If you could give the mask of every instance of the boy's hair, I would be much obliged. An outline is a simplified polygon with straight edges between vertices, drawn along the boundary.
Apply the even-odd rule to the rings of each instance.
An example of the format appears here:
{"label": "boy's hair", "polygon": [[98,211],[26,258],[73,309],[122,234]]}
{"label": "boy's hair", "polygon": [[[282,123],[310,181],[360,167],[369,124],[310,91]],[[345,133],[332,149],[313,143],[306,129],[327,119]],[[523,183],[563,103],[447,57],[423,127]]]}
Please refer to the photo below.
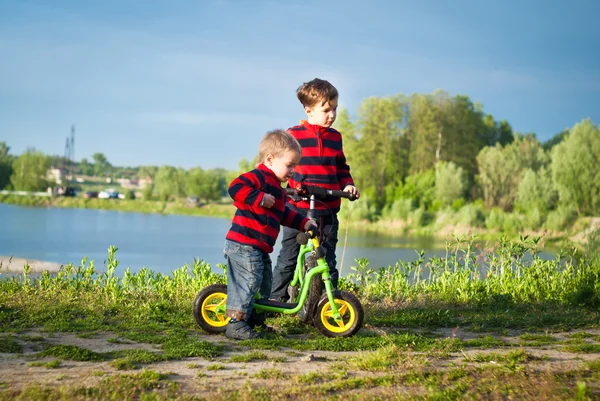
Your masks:
{"label": "boy's hair", "polygon": [[267,154],[271,154],[276,157],[282,156],[286,151],[297,151],[301,156],[302,152],[301,146],[299,143],[292,135],[281,129],[275,129],[266,133],[259,145],[258,163],[263,163]]}
{"label": "boy's hair", "polygon": [[313,107],[319,102],[324,105],[338,98],[338,91],[330,82],[317,78],[316,78],[308,82],[303,83],[296,91],[297,97],[304,107]]}

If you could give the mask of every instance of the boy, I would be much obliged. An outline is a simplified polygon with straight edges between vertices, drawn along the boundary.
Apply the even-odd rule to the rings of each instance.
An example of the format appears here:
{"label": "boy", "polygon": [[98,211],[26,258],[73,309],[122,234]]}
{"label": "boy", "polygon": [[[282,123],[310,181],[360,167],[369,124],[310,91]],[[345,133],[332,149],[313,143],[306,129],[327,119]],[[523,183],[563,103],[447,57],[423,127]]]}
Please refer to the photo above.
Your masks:
{"label": "boy", "polygon": [[255,294],[260,290],[261,297],[268,298],[270,293],[272,277],[272,265],[269,255],[272,251],[280,229],[280,224],[307,231],[311,226],[316,227],[315,223],[301,214],[290,209],[286,204],[286,196],[281,184],[290,178],[301,157],[302,149],[295,138],[283,130],[274,130],[267,133],[259,144],[259,164],[256,169],[241,175],[230,184],[228,191],[237,209],[233,219],[231,228],[227,234],[224,252],[227,263],[228,284],[227,289],[226,314],[230,319],[225,332],[226,337],[234,339],[253,339],[262,336],[253,329],[258,326],[266,328],[264,322],[265,314],[258,314],[252,310]]}
{"label": "boy", "polygon": [[[342,138],[340,133],[331,127],[336,117],[338,102],[338,90],[326,80],[316,78],[298,87],[296,92],[307,116],[307,120],[287,130],[298,140],[302,148],[302,158],[288,183],[290,187],[295,187],[299,183],[317,185],[328,189],[341,190],[352,193],[358,198],[360,194],[353,181],[342,147]],[[320,243],[326,250],[326,259],[334,288],[337,288],[339,274],[336,268],[336,248],[339,223],[337,217],[341,202],[337,197],[322,203],[316,202],[316,215],[324,242]],[[285,301],[289,298],[287,288],[293,277],[299,250],[295,237],[298,231],[291,228],[283,228],[282,246],[273,274],[272,299]],[[306,214],[310,203],[303,201],[289,201],[291,209]],[[334,213],[332,218],[328,208]]]}

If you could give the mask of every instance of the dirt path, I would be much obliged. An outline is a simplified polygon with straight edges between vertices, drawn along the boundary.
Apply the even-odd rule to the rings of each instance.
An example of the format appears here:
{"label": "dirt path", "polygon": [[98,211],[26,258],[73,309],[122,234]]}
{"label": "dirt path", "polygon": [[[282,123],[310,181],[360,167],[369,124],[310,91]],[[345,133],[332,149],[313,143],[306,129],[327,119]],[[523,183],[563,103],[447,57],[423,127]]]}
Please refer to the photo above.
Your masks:
{"label": "dirt path", "polygon": [[[168,379],[175,382],[183,393],[206,397],[224,389],[239,389],[249,381],[257,383],[270,381],[257,376],[263,371],[277,372],[278,381],[316,372],[330,373],[334,365],[369,354],[364,352],[297,351],[292,349],[270,350],[250,349],[220,335],[210,335],[198,334],[199,339],[224,346],[226,352],[212,360],[201,358],[192,358],[143,365],[143,369],[148,369],[168,375]],[[56,386],[96,386],[105,377],[141,371],[118,370],[108,362],[80,362],[64,360],[55,369],[42,365],[57,359],[53,357],[31,359],[32,355],[41,349],[39,342],[43,336],[43,342],[53,345],[73,345],[100,353],[131,349],[159,351],[161,347],[143,343],[123,342],[114,342],[115,335],[111,333],[100,333],[91,338],[81,338],[69,333],[56,333],[52,337],[42,332],[19,333],[18,338],[23,350],[22,354],[0,353],[0,382],[4,388],[19,389],[34,384]],[[507,353],[521,348],[534,357],[536,370],[556,373],[567,372],[579,369],[588,361],[598,360],[598,354],[577,354],[563,351],[554,346],[528,347],[519,346],[495,348],[468,348],[460,352],[451,353],[442,358],[430,358],[436,369],[444,369],[463,364],[471,364],[474,359],[486,353]],[[467,340],[479,337],[472,333],[455,330],[437,330],[443,338],[457,338]],[[247,362],[233,362],[238,357],[246,355],[250,352],[261,354],[268,359],[253,359]],[[508,343],[518,345],[518,336],[509,335],[496,337]],[[571,333],[551,333],[559,341],[567,339]],[[349,373],[358,377],[366,374],[357,369],[350,369]],[[600,330],[585,330],[589,334],[600,337]],[[409,360],[418,357],[418,353],[412,352]],[[36,338],[38,342],[21,340]]]}

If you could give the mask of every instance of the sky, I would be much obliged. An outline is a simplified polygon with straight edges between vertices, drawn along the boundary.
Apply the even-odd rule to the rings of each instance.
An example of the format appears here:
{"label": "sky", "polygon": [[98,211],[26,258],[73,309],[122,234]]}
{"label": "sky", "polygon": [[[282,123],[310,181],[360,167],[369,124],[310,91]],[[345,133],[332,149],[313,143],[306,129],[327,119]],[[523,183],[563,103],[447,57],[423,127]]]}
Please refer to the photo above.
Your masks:
{"label": "sky", "polygon": [[533,133],[542,141],[588,117],[600,125],[600,1],[514,0],[425,0],[419,1],[385,0],[190,0],[168,1],[140,0],[0,0],[0,142],[5,141],[15,156],[32,147],[47,154],[64,155],[65,140],[75,126],[74,158],[78,161],[101,151],[113,166],[146,165],[236,169],[241,158],[252,159],[266,130],[295,126],[305,115],[294,93],[299,85],[316,77],[329,80],[340,91],[340,104],[355,116],[361,101],[369,97],[446,91],[451,95],[467,95],[497,120],[506,119],[516,132]]}

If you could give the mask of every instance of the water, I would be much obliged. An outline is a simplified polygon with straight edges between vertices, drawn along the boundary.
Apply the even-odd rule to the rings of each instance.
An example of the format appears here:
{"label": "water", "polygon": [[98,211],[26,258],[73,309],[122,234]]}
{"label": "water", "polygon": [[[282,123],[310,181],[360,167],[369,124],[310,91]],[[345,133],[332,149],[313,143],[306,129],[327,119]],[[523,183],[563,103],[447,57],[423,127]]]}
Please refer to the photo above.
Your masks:
{"label": "water", "polygon": [[[105,265],[110,244],[118,248],[117,257],[119,264],[116,274],[121,274],[127,266],[135,273],[145,266],[156,272],[168,274],[186,264],[191,265],[195,259],[201,259],[211,264],[215,271],[222,271],[216,267],[216,263],[224,263],[223,250],[224,238],[230,226],[230,220],[221,218],[147,214],[86,209],[37,208],[0,204],[0,255],[34,259],[65,264],[72,263],[78,265],[84,256],[94,261],[98,270]],[[344,276],[351,272],[351,266],[356,266],[354,258],[367,258],[373,268],[395,264],[399,260],[415,260],[416,250],[426,249],[429,255],[444,255],[443,246],[427,239],[391,238],[369,235],[358,235],[350,233],[345,240],[345,230],[342,226],[339,235],[340,240],[337,247],[338,266]],[[274,263],[280,247],[278,242],[272,255]]]}
{"label": "water", "polygon": [[[110,244],[119,248],[116,257],[120,262],[115,274],[121,275],[127,267],[136,272],[145,267],[164,274],[169,274],[185,265],[192,265],[195,259],[207,261],[215,272],[223,272],[216,265],[224,262],[223,249],[225,236],[230,227],[230,220],[222,218],[147,214],[86,209],[37,208],[0,204],[0,256],[8,256],[66,264],[71,263],[79,265],[83,257],[87,256],[89,261],[94,260],[97,271],[105,266]],[[340,229],[337,250],[338,267],[343,277],[352,272],[352,267],[357,265],[355,258],[366,258],[373,269],[394,265],[399,261],[414,261],[417,257],[417,251],[424,250],[426,259],[435,256],[446,256],[445,243],[431,238],[393,237],[370,234],[346,232],[344,225]],[[554,259],[556,254],[553,250],[547,249],[537,254],[543,259]],[[275,264],[280,247],[278,241],[271,257]],[[531,261],[531,254],[526,254],[523,259]]]}

